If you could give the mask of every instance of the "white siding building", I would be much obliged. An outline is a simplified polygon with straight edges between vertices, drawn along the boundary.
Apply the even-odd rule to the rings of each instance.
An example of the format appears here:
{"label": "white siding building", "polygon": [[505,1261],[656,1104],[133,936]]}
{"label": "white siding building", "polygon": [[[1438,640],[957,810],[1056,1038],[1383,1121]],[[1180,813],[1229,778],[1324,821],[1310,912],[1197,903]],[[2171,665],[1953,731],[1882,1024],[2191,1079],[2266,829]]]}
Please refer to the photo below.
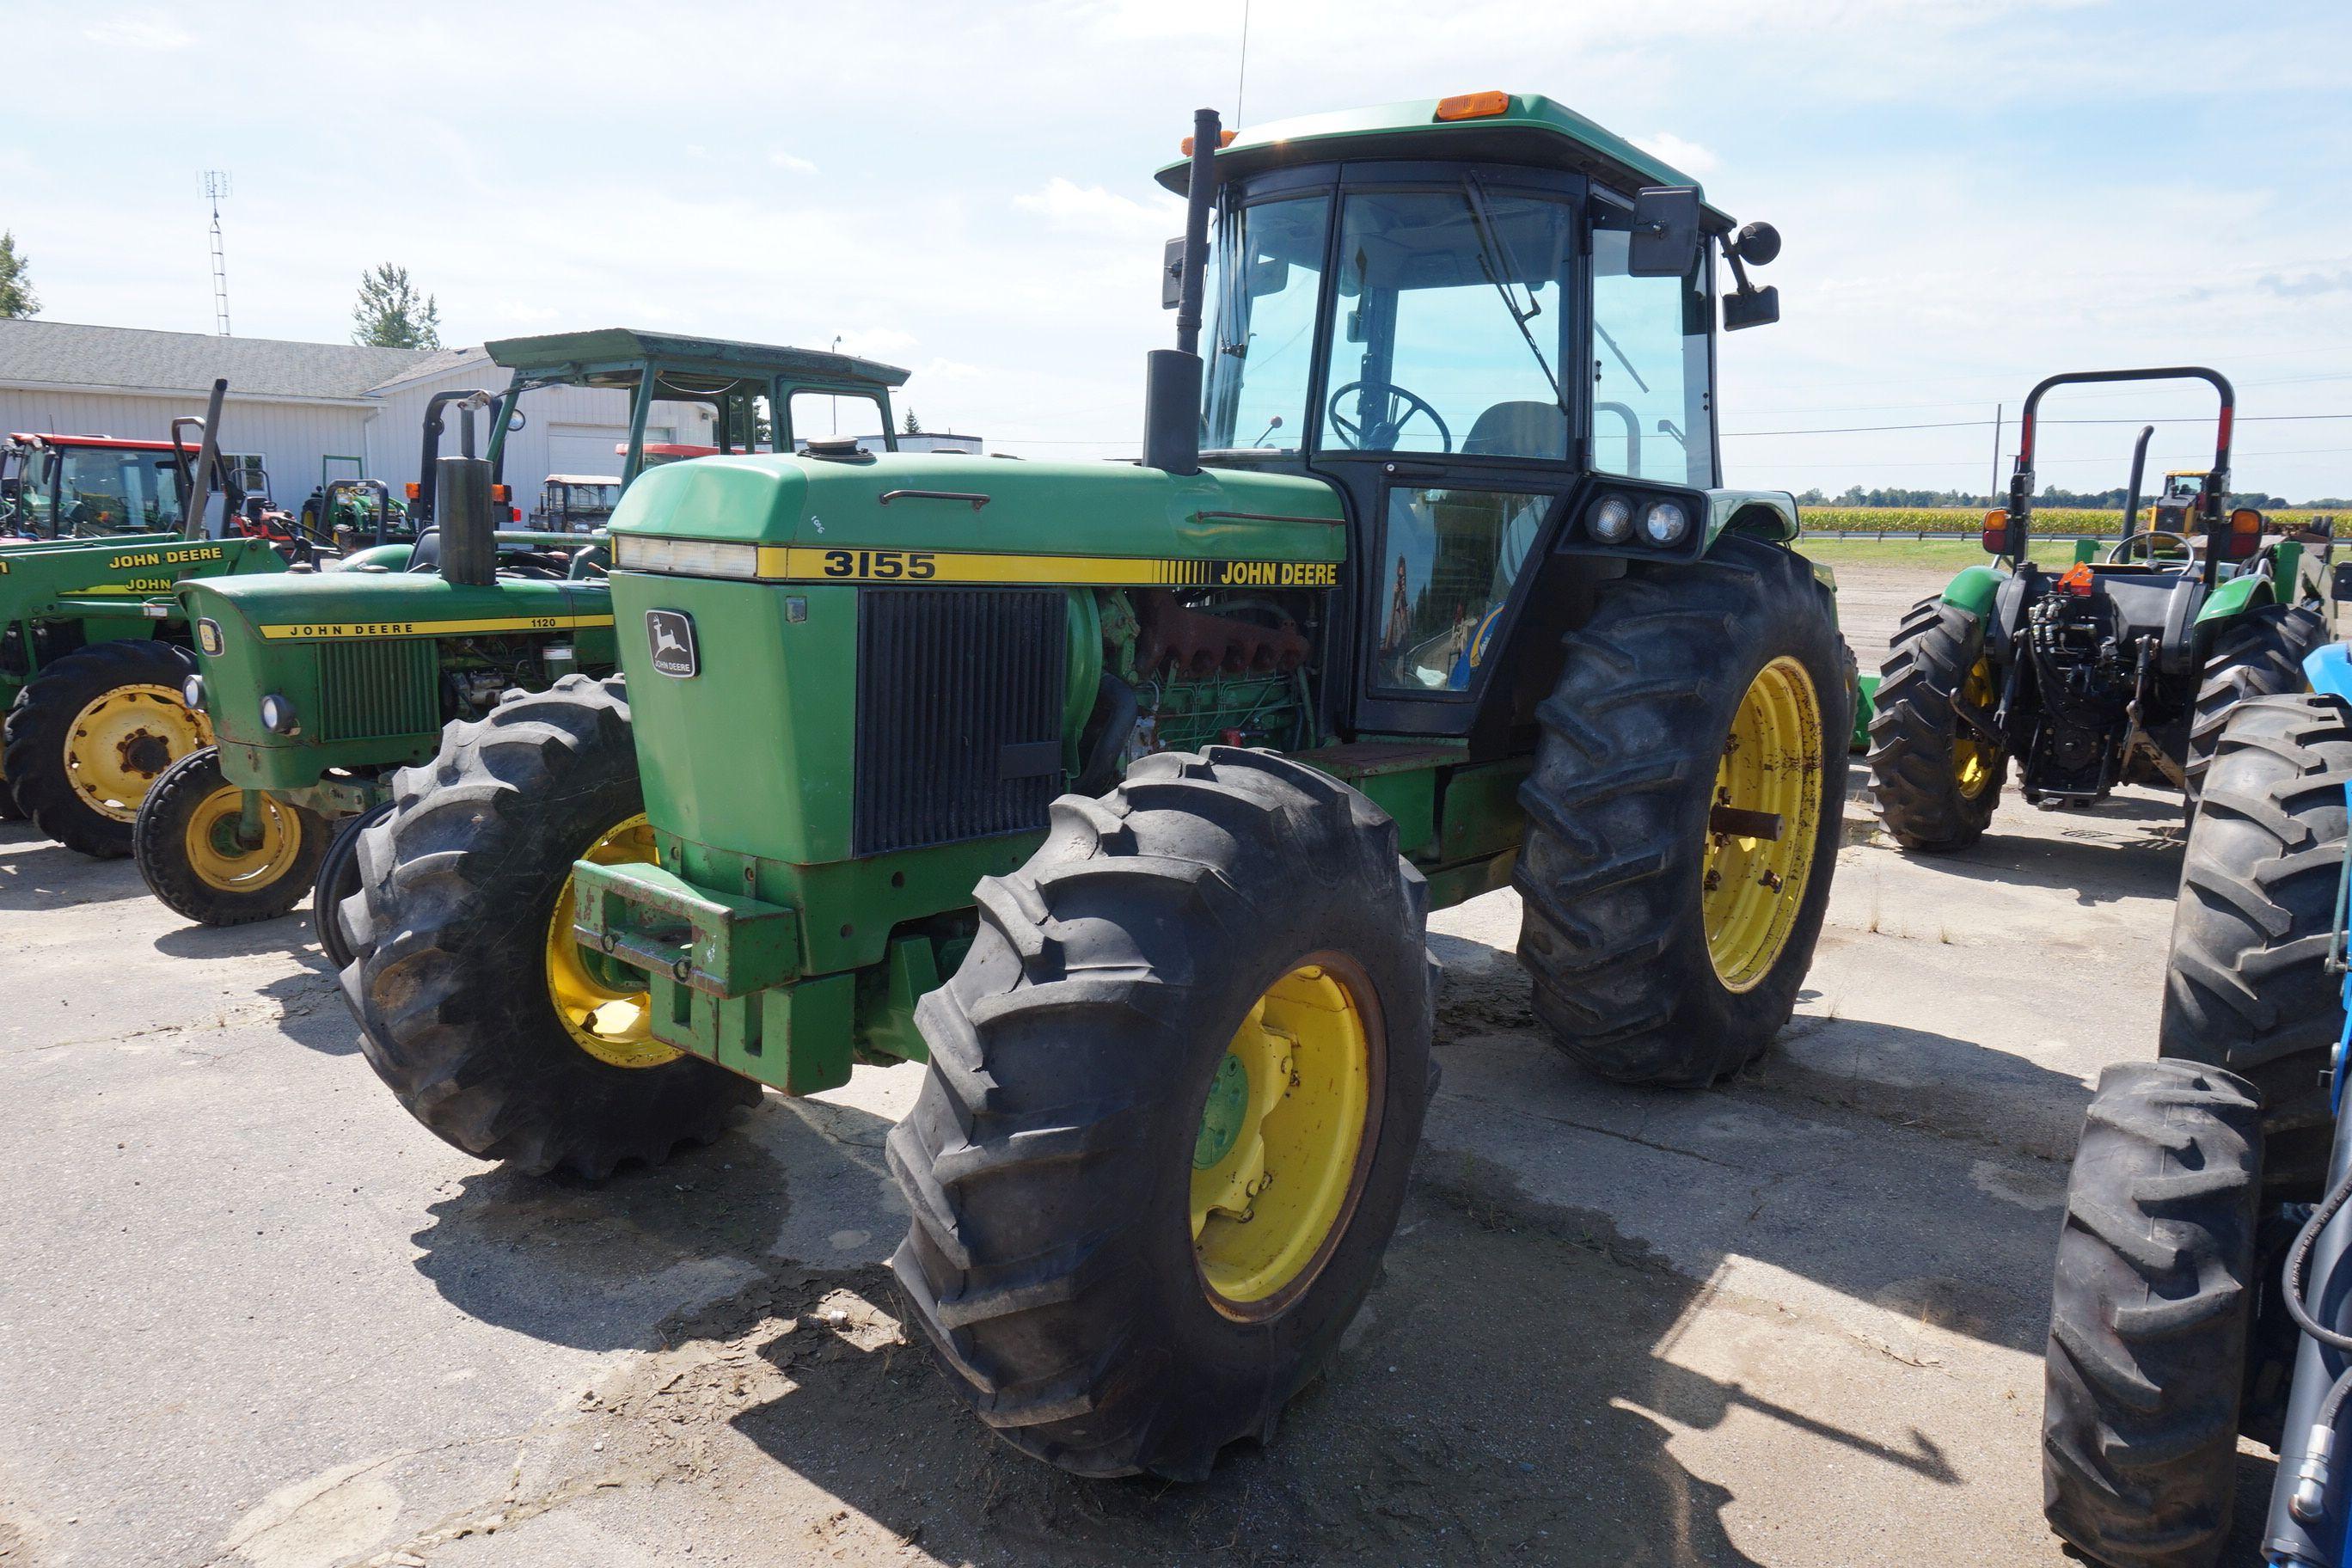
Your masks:
{"label": "white siding building", "polygon": [[[202,416],[213,379],[226,375],[230,384],[219,434],[223,452],[258,457],[277,503],[294,509],[328,478],[382,479],[396,494],[418,475],[423,414],[432,394],[451,390],[502,390],[509,377],[479,349],[415,351],[79,325],[28,320],[0,320],[0,436],[15,432],[166,438],[174,416]],[[527,510],[549,473],[618,475],[630,416],[626,393],[561,386],[524,395],[525,427],[509,436],[504,477]],[[704,405],[656,403],[649,415],[646,441],[711,445],[712,414]],[[442,449],[457,450],[454,428]]]}

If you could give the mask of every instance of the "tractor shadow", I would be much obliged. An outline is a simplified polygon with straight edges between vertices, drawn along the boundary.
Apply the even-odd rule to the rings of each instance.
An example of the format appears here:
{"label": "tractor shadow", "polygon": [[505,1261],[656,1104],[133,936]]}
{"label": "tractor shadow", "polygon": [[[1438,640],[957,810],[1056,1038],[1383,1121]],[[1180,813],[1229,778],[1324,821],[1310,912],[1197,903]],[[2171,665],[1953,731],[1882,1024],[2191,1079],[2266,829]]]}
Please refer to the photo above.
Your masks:
{"label": "tractor shadow", "polygon": [[43,912],[68,906],[100,905],[152,897],[133,863],[129,858],[103,859],[88,857],[51,840],[26,822],[0,822],[0,912]]}
{"label": "tractor shadow", "polygon": [[2094,818],[2074,816],[2052,833],[2002,832],[2000,823],[1968,848],[1950,854],[1931,855],[1902,852],[1904,862],[1967,881],[2013,889],[2063,892],[2080,908],[2092,908],[2128,899],[2152,899],[2169,903],[2178,889],[2186,832],[2178,822],[2139,829],[2101,826]]}

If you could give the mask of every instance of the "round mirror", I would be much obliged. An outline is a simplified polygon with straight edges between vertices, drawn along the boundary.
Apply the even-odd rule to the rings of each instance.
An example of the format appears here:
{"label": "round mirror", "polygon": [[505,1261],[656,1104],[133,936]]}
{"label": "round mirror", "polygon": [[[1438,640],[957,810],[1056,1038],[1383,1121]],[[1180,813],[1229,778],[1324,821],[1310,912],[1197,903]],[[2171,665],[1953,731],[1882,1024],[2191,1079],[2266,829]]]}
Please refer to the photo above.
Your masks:
{"label": "round mirror", "polygon": [[1736,250],[1740,259],[1748,265],[1760,266],[1772,262],[1780,253],[1781,242],[1777,229],[1769,223],[1755,222],[1744,226],[1738,232],[1736,242]]}

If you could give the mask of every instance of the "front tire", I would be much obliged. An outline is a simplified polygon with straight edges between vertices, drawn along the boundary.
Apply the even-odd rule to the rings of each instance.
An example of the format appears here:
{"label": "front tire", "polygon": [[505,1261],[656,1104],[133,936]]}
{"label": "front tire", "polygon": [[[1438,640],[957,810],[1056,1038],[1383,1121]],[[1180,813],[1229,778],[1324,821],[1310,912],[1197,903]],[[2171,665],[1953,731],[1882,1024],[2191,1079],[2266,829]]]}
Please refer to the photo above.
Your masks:
{"label": "front tire", "polygon": [[[1615,1081],[1697,1088],[1740,1068],[1762,1053],[1789,1017],[1821,931],[1839,844],[1852,719],[1851,658],[1837,632],[1833,600],[1800,556],[1752,540],[1727,535],[1696,563],[1635,566],[1605,589],[1591,620],[1565,638],[1566,660],[1553,694],[1538,710],[1543,728],[1533,772],[1520,790],[1527,839],[1512,880],[1525,905],[1518,953],[1534,984],[1534,1008],[1561,1048],[1587,1068]],[[1779,818],[1779,837],[1741,831],[1728,814]]]}
{"label": "front tire", "polygon": [[0,769],[18,807],[46,834],[66,847],[96,858],[116,858],[132,854],[137,809],[156,779],[179,758],[213,742],[209,724],[185,706],[181,689],[196,666],[186,650],[144,637],[98,643],[60,658],[19,691],[0,731]]}
{"label": "front tire", "polygon": [[1986,655],[1983,617],[1937,597],[1920,601],[1908,612],[1892,639],[1870,728],[1869,765],[1877,808],[1890,834],[1906,849],[1939,853],[1965,848],[1987,831],[1998,802],[2006,770],[2006,754],[1961,724],[1960,710],[1988,723],[1998,695],[1994,671]]}
{"label": "front tire", "polygon": [[1370,1288],[1399,1211],[1433,1077],[1428,1053],[1433,1021],[1424,881],[1398,854],[1395,824],[1353,790],[1302,764],[1263,752],[1215,747],[1144,758],[1107,797],[1059,799],[1046,841],[1022,870],[980,886],[981,931],[958,973],[917,1012],[931,1061],[919,1100],[888,1140],[889,1161],[913,1216],[893,1269],[950,1386],[988,1425],[1022,1451],[1077,1474],[1202,1478],[1225,1443],[1269,1429],[1285,1404],[1322,1366]]}
{"label": "front tire", "polygon": [[572,675],[542,692],[511,695],[480,721],[450,725],[435,761],[395,776],[394,811],[359,837],[360,886],[344,912],[353,960],[342,972],[342,990],[362,1024],[365,1057],[406,1109],[436,1135],[468,1153],[540,1174],[560,1168],[599,1180],[627,1158],[658,1163],[682,1143],[707,1142],[761,1093],[758,1084],[653,1039],[642,986],[570,942],[572,868],[577,859],[648,859],[651,852],[623,680]]}
{"label": "front tire", "polygon": [[2329,639],[2325,617],[2306,606],[2261,605],[2245,614],[2220,637],[2204,666],[2194,704],[2185,766],[2188,796],[2192,807],[2200,799],[2206,776],[2232,710],[2253,698],[2297,693],[2306,689],[2302,661]]}
{"label": "front tire", "polygon": [[2105,1071],[2075,1154],[2056,1263],[2051,1331],[2046,1352],[2043,1459],[2046,1519],[2060,1536],[2109,1568],[2209,1568],[2229,1535],[2256,1247],[2256,1198],[2263,1152],[2253,1086],[2215,1068],[2161,1060],[2115,1065]]}
{"label": "front tire", "polygon": [[2352,720],[2336,698],[2309,694],[2257,698],[2238,705],[2215,743],[2201,804],[2188,841],[2168,961],[2158,1054],[2226,1068],[2252,1082],[2263,1107],[2266,1188],[2281,1201],[2315,1201],[2323,1191],[2335,1118],[2323,1075],[2330,1062],[2343,1016],[2336,978],[2326,971],[2347,840],[2347,784],[2352,782]]}
{"label": "front tire", "polygon": [[315,813],[264,795],[260,810],[260,843],[247,847],[236,837],[244,793],[225,779],[216,747],[207,746],[183,757],[165,770],[141,805],[134,825],[135,864],[152,893],[174,911],[203,925],[226,927],[279,918],[291,910],[306,893],[326,845],[327,827]]}

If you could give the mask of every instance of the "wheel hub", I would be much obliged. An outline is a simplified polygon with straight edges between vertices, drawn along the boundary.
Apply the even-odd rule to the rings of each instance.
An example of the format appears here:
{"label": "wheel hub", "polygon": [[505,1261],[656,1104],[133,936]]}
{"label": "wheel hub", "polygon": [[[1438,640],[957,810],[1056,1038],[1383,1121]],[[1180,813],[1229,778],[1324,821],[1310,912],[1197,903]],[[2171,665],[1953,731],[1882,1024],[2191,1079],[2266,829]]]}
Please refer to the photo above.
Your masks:
{"label": "wheel hub", "polygon": [[1821,827],[1824,746],[1819,700],[1810,677],[1798,661],[1784,655],[1765,666],[1745,692],[1725,741],[1711,805],[1701,871],[1700,902],[1711,961],[1720,982],[1733,992],[1748,991],[1761,982],[1785,951],[1802,901]]}
{"label": "wheel hub", "polygon": [[256,891],[276,884],[299,858],[302,829],[289,809],[264,795],[259,805],[259,837],[249,845],[242,840],[243,790],[226,784],[207,795],[191,814],[183,837],[189,867],[202,882],[217,891],[235,893]]}
{"label": "wheel hub", "polygon": [[131,685],[107,691],[80,710],[68,733],[63,758],[68,781],[84,805],[116,822],[131,822],[154,777],[181,757],[214,742],[205,718],[187,709],[178,692],[158,685]]}
{"label": "wheel hub", "polygon": [[[649,996],[640,972],[610,963],[583,948],[574,936],[574,881],[567,875],[553,903],[545,941],[545,972],[549,998],[568,1034],[581,1048],[607,1065],[627,1068],[656,1068],[677,1059],[685,1053],[652,1037]],[[640,812],[599,837],[579,858],[598,864],[645,863],[656,859],[648,817]]]}

